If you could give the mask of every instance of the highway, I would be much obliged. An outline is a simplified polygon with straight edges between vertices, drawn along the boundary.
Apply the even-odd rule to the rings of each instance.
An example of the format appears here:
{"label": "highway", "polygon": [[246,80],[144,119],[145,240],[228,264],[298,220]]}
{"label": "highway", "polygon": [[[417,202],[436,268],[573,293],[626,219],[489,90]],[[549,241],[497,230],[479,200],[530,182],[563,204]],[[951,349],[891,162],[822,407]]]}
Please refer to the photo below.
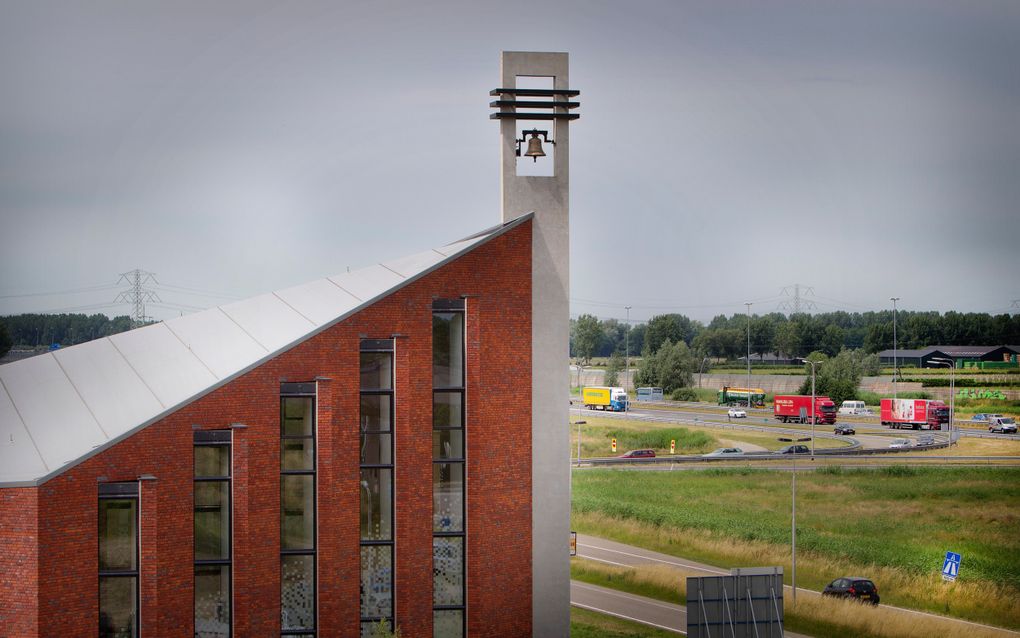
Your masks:
{"label": "highway", "polygon": [[[577,606],[667,629],[684,633],[686,628],[686,611],[684,607],[619,592],[583,583],[571,581],[571,603]],[[729,570],[586,535],[577,534],[577,557],[628,568],[640,565],[664,565],[676,571],[678,581],[689,576],[729,575]],[[894,613],[914,617],[925,617],[944,624],[945,633],[964,635],[980,629],[983,635],[1020,636],[1018,632],[973,622],[883,604],[882,608]],[[797,596],[820,596],[820,592],[798,587]],[[784,600],[791,601],[793,592],[791,586],[784,586]],[[787,637],[798,638],[798,634],[784,632]]]}

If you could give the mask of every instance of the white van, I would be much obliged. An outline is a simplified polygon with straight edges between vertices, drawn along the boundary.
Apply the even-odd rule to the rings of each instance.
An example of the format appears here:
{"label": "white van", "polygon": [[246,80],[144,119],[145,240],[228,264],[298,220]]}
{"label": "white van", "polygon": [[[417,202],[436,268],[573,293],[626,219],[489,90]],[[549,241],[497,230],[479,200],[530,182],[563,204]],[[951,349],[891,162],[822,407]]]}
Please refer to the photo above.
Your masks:
{"label": "white van", "polygon": [[846,400],[842,402],[837,414],[844,415],[857,415],[866,414],[867,412],[864,401],[856,400]]}

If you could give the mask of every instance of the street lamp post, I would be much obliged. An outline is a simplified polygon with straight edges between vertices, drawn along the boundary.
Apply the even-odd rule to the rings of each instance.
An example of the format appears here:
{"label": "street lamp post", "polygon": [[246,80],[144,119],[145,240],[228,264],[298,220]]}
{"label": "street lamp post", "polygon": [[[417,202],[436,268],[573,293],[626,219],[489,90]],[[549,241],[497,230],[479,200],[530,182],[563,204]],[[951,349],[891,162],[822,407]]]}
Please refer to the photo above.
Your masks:
{"label": "street lamp post", "polygon": [[948,439],[950,448],[953,442],[953,429],[955,421],[955,361],[951,359],[941,358],[932,358],[931,362],[937,365],[943,365],[949,367],[951,371],[950,398],[949,420],[948,427]]}
{"label": "street lamp post", "polygon": [[897,311],[896,302],[901,298],[897,297],[892,297],[889,299],[893,302],[894,310],[894,349],[893,347],[894,355],[894,373],[893,378],[894,400],[897,398],[897,393],[898,387],[897,383],[898,379],[897,360]]}
{"label": "street lamp post", "polygon": [[699,382],[698,384],[699,390],[702,386],[702,377],[704,364],[710,359],[708,357],[704,357],[699,368]]}
{"label": "street lamp post", "polygon": [[746,388],[747,394],[747,406],[750,411],[751,405],[751,364],[750,355],[751,351],[750,328],[750,308],[753,302],[745,302],[747,313],[747,384]]}
{"label": "street lamp post", "polygon": [[815,426],[817,418],[816,411],[816,388],[815,384],[816,370],[816,362],[806,359],[801,359],[803,362],[811,365],[812,376],[811,393],[811,412],[812,434],[812,439],[811,454],[813,459],[815,453]]}
{"label": "street lamp post", "polygon": [[[624,386],[626,389],[629,379],[629,336],[630,326],[629,313],[632,307],[628,305],[625,308],[627,314],[626,318],[625,335],[625,359]],[[629,412],[629,398],[627,404],[627,409]],[[633,385],[631,384],[631,389],[633,389]]]}

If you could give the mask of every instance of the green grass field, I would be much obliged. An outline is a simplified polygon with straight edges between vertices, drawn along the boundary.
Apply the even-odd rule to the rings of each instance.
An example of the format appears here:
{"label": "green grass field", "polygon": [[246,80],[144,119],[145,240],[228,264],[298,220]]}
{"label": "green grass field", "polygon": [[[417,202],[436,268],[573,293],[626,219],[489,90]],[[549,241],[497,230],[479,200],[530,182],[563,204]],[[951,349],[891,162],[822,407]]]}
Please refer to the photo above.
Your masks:
{"label": "green grass field", "polygon": [[[717,448],[748,443],[774,451],[790,442],[780,440],[778,435],[773,435],[763,432],[690,426],[682,426],[617,418],[586,416],[581,427],[582,459],[613,456],[612,439],[617,438],[617,455],[631,449],[646,448],[654,449],[657,455],[669,455],[671,439],[676,441],[676,454],[703,454]],[[818,438],[815,443],[818,448],[840,447],[849,445],[844,440]],[[577,425],[571,425],[571,457],[577,459]],[[828,426],[819,426],[824,431],[829,431]],[[810,425],[805,431],[810,434]]]}
{"label": "green grass field", "polygon": [[[885,468],[844,470],[833,468],[798,473],[798,584],[819,590],[833,578],[845,575],[869,575],[878,582],[884,602],[1016,628],[1020,627],[1020,554],[1016,550],[1020,512],[1020,470],[1011,468],[920,468],[894,466]],[[669,473],[596,470],[573,474],[573,525],[575,530],[722,566],[780,564],[790,571],[790,473],[740,468]],[[959,581],[945,584],[938,573],[947,549],[965,556]]]}

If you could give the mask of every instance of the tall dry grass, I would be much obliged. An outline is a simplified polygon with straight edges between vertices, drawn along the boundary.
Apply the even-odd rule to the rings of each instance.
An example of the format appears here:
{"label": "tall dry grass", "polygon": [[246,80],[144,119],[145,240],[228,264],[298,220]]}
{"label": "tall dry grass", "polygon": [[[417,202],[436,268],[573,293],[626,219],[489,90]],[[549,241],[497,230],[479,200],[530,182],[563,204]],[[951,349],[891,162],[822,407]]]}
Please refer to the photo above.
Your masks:
{"label": "tall dry grass", "polygon": [[[956,620],[891,608],[884,605],[874,607],[847,600],[828,598],[806,591],[799,591],[797,603],[793,604],[790,588],[786,587],[784,598],[784,612],[789,626],[815,629],[816,635],[871,636],[886,638],[993,638],[1014,635],[1007,631],[963,624]],[[683,604],[686,598],[686,577],[705,574],[667,565],[644,565],[633,567],[621,567],[584,559],[574,559],[571,577],[637,594]]]}
{"label": "tall dry grass", "polygon": [[[878,585],[881,599],[889,604],[964,618],[977,619],[1012,628],[1020,628],[1020,593],[1015,588],[983,580],[945,582],[935,571],[918,574],[900,568],[856,563],[843,559],[838,560],[801,551],[797,555],[798,586],[819,590],[832,579],[843,576],[867,576]],[[573,513],[572,528],[579,531],[664,553],[728,567],[774,565],[782,566],[789,584],[792,558],[789,547],[754,541],[739,540],[696,530],[665,529],[630,519],[624,520],[612,518],[600,513]],[[944,634],[894,634],[937,636]]]}

